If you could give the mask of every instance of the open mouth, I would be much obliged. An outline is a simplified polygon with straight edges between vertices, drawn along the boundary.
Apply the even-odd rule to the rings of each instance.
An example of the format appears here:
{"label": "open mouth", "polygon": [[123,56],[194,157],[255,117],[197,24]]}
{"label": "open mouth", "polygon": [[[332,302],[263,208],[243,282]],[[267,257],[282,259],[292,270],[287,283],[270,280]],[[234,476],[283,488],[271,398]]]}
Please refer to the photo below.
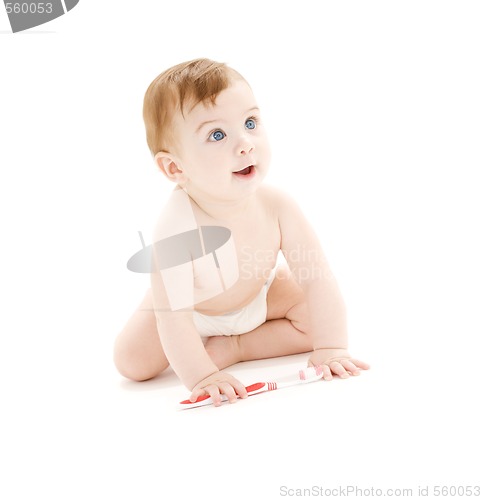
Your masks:
{"label": "open mouth", "polygon": [[239,171],[235,172],[233,172],[234,175],[242,177],[248,176],[252,173],[254,173],[254,166],[252,165],[249,166]]}

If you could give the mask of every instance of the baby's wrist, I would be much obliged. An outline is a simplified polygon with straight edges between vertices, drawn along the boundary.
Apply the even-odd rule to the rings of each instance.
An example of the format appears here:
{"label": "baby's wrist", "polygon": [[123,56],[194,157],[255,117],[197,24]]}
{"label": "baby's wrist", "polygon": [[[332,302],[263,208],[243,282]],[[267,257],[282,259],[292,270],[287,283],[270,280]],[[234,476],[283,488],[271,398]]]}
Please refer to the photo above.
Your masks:
{"label": "baby's wrist", "polygon": [[195,388],[205,380],[215,374],[219,372],[220,370],[216,368],[215,370],[211,370],[210,372],[206,372],[201,378],[197,377],[197,381],[195,383],[191,384],[190,390],[192,390]]}

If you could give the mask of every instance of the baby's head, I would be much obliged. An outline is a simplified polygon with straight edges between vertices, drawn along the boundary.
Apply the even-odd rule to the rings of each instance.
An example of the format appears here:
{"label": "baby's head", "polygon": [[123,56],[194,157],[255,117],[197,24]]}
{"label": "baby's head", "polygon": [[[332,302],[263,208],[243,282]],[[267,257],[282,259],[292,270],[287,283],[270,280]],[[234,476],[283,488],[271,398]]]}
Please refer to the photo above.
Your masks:
{"label": "baby's head", "polygon": [[219,198],[229,197],[250,185],[250,191],[257,187],[266,173],[270,158],[269,145],[260,120],[259,110],[250,87],[240,74],[225,64],[205,59],[198,59],[177,65],[161,73],[150,85],[145,95],[143,112],[148,145],[159,167],[166,177],[184,188],[191,194],[201,196],[205,194]]}
{"label": "baby's head", "polygon": [[168,69],[155,78],[145,93],[143,114],[146,130],[147,143],[154,157],[159,151],[169,151],[176,139],[173,130],[173,123],[175,115],[179,112],[183,115],[199,103],[209,102],[213,105],[219,93],[227,88],[234,79],[243,80],[241,75],[223,63],[219,63],[208,59],[198,59],[179,64]]}

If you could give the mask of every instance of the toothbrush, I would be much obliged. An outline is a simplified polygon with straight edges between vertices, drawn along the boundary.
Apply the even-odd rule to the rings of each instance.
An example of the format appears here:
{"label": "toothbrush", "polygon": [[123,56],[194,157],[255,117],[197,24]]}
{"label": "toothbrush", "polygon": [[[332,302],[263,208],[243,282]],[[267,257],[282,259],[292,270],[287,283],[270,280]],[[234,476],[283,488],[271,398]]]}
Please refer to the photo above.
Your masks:
{"label": "toothbrush", "polygon": [[[246,387],[248,396],[284,388],[300,384],[317,381],[323,378],[323,371],[321,366],[309,367],[303,370],[299,370],[297,379],[284,382],[260,382],[252,384]],[[192,402],[188,399],[180,402],[179,405],[180,409],[187,409],[214,404],[213,403],[212,398],[207,394],[197,398],[196,401]],[[224,402],[229,399],[223,394],[221,394],[221,401]]]}

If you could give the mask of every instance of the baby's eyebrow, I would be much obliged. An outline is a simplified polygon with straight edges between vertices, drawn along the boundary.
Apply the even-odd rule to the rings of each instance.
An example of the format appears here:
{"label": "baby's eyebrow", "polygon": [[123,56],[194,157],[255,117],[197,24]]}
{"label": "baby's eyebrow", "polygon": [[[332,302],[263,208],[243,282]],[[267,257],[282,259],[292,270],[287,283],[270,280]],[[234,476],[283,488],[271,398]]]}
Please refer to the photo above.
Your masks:
{"label": "baby's eyebrow", "polygon": [[205,126],[210,124],[213,123],[221,121],[220,119],[214,119],[212,120],[204,121],[197,127],[196,132],[197,133]]}
{"label": "baby's eyebrow", "polygon": [[247,110],[245,114],[247,114],[257,111],[259,112],[259,107],[255,106],[253,107],[248,110]]}
{"label": "baby's eyebrow", "polygon": [[[219,122],[223,120],[221,119],[211,119],[213,120],[202,121],[196,129],[196,133],[198,133],[203,127],[212,123]],[[244,114],[245,115],[246,115],[255,111],[259,111],[259,107],[255,106],[246,111]]]}

